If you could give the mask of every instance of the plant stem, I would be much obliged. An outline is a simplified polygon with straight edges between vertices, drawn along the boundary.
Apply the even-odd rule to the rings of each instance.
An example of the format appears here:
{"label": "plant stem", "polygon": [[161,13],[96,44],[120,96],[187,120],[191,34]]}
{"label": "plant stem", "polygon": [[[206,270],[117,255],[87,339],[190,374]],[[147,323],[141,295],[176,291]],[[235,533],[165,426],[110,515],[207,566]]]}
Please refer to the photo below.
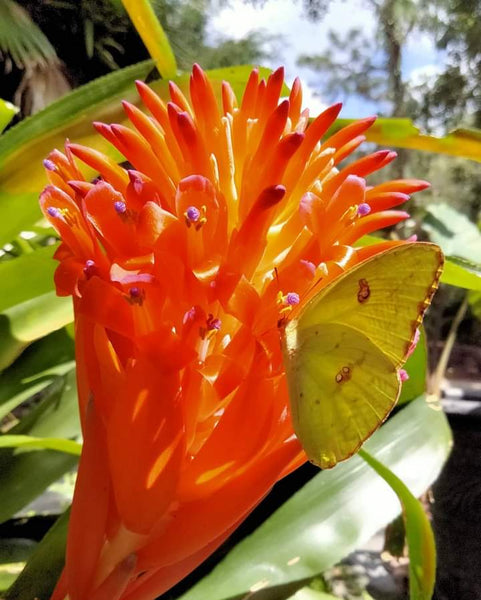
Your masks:
{"label": "plant stem", "polygon": [[466,313],[468,306],[468,296],[467,292],[453,320],[443,349],[436,369],[432,378],[430,388],[430,394],[435,396],[436,398],[440,398],[441,394],[441,386],[448,364],[456,338],[458,328]]}

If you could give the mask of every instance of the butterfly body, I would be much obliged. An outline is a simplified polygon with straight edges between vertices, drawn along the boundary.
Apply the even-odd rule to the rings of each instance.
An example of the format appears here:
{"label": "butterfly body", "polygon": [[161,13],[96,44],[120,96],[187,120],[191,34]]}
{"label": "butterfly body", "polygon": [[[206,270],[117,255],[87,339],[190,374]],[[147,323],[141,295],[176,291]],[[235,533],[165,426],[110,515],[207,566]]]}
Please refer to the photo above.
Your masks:
{"label": "butterfly body", "polygon": [[322,468],[329,468],[351,456],[387,417],[397,401],[401,388],[399,370],[406,359],[425,312],[437,287],[443,261],[442,254],[437,245],[422,243],[407,243],[390,249],[361,263],[333,281],[307,302],[305,306],[288,321],[284,328],[282,339],[292,416],[294,428],[310,460]]}

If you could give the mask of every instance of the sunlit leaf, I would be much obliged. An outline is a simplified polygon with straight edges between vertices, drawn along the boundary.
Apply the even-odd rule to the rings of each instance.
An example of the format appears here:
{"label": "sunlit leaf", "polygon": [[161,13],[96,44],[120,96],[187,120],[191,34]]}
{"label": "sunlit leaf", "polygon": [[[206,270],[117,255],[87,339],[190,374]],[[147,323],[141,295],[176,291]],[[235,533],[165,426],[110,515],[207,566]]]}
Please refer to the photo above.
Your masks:
{"label": "sunlit leaf", "polygon": [[453,258],[447,258],[441,277],[441,282],[455,286],[471,290],[476,290],[481,291],[481,266],[461,259]]}
{"label": "sunlit leaf", "polygon": [[359,454],[386,482],[397,495],[402,506],[406,530],[406,536],[409,554],[410,592],[410,600],[431,600],[435,584],[436,556],[434,537],[430,523],[421,504],[413,495],[405,484],[388,468],[372,456],[366,450],[361,449]]}
{"label": "sunlit leaf", "polygon": [[65,453],[80,456],[82,445],[72,440],[57,438],[42,438],[20,435],[0,435],[0,448],[22,448],[44,450],[54,450]]}
{"label": "sunlit leaf", "polygon": [[0,133],[5,128],[19,110],[16,106],[7,101],[0,99]]}
{"label": "sunlit leaf", "polygon": [[[481,129],[457,129],[442,137],[438,137],[424,134],[413,123],[410,119],[402,118],[379,118],[366,133],[367,140],[383,146],[392,146],[458,156],[477,161],[481,161]],[[339,119],[331,130],[336,130],[352,122],[352,119]]]}
{"label": "sunlit leaf", "polygon": [[124,7],[128,13],[136,29],[149,52],[150,56],[154,59],[157,69],[163,78],[174,78],[177,73],[177,67],[175,57],[169,42],[168,38],[157,17],[149,0],[122,0]]}
{"label": "sunlit leaf", "polygon": [[[364,543],[377,531],[391,521],[401,511],[397,497],[360,457],[355,456],[331,470],[320,472],[258,528],[255,532],[238,544],[215,569],[183,596],[181,600],[218,600],[244,598],[247,593],[250,600],[266,600],[274,598],[285,598],[306,585],[308,581]],[[365,445],[369,452],[381,461],[400,477],[415,494],[420,494],[436,479],[449,452],[452,437],[446,419],[439,406],[428,405],[423,397],[410,403],[377,432],[371,438]]]}

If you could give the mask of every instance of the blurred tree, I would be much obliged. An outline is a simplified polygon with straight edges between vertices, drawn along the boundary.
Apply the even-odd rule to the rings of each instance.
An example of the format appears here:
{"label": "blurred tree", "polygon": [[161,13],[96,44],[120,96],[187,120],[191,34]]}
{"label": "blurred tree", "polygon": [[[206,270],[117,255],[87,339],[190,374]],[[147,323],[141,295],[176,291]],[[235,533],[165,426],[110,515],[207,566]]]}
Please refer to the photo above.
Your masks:
{"label": "blurred tree", "polygon": [[448,125],[457,125],[461,122],[477,127],[481,127],[481,0],[421,0],[421,7],[425,16],[424,27],[434,35],[438,48],[447,51],[447,63],[445,69],[438,77],[425,95],[423,110],[425,114],[435,116]]}
{"label": "blurred tree", "polygon": [[[73,88],[118,68],[133,64],[149,57],[147,52],[123,8],[121,0],[0,0],[0,50],[3,54],[5,70],[11,69],[8,77],[4,74],[2,82],[2,94],[5,99],[14,100],[23,76],[33,70],[28,66],[39,57],[49,66],[42,78],[36,77],[34,88],[39,99],[43,99],[42,107],[56,97],[45,93],[47,73],[51,79],[54,66],[59,74],[64,72]],[[258,63],[268,56],[267,44],[274,38],[254,31],[242,40],[233,40],[220,37],[210,40],[208,27],[209,11],[219,6],[217,0],[153,0],[154,7],[170,38],[181,69],[190,69],[193,62],[199,62],[204,68],[210,68],[247,63]],[[33,39],[30,63],[15,58],[24,45],[20,42],[24,38]],[[30,114],[28,103],[23,102],[23,114]],[[61,94],[68,89],[67,80],[61,75],[65,84]],[[9,49],[2,43],[6,41],[10,43]],[[14,54],[7,54],[10,47]],[[7,10],[9,19],[4,16]],[[26,50],[21,56],[27,56]]]}

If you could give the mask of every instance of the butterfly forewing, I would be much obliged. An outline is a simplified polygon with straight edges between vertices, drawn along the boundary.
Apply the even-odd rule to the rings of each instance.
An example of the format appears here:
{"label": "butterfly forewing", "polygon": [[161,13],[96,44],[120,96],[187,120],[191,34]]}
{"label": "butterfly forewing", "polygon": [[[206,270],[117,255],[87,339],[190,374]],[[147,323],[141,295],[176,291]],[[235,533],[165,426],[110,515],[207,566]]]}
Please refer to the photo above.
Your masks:
{"label": "butterfly forewing", "polygon": [[412,243],[394,247],[364,262],[336,280],[308,304],[297,320],[300,328],[308,327],[313,324],[330,323],[343,324],[363,333],[379,348],[392,359],[398,367],[402,365],[415,333],[437,287],[443,263],[442,253],[436,245],[425,243]]}

